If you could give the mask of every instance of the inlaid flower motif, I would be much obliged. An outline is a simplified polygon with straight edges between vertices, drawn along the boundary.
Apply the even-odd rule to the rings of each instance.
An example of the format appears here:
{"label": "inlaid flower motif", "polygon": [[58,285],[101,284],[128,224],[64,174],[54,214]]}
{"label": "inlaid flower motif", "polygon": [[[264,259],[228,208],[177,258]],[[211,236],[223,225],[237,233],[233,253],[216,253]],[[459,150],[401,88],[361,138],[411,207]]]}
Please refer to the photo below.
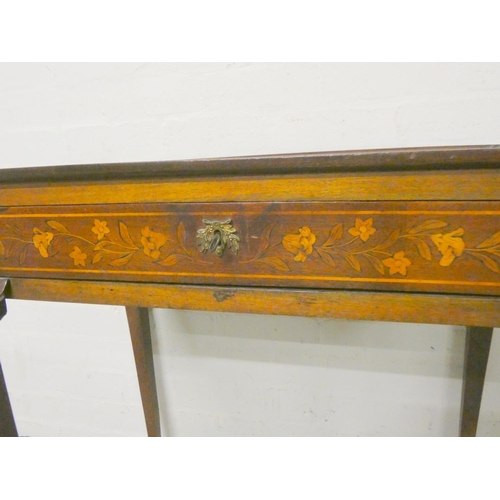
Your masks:
{"label": "inlaid flower motif", "polygon": [[376,230],[373,226],[373,219],[369,218],[363,222],[360,218],[356,218],[355,226],[351,227],[348,232],[353,236],[359,236],[362,241],[365,242],[369,239],[370,236],[376,232]]}
{"label": "inlaid flower motif", "polygon": [[160,233],[152,231],[148,226],[141,229],[141,243],[143,247],[145,254],[153,259],[157,259],[160,257],[160,253],[159,249],[165,244],[167,240],[166,236]]}
{"label": "inlaid flower motif", "polygon": [[96,234],[99,241],[107,234],[111,231],[110,230],[107,226],[107,222],[105,221],[101,221],[95,218],[94,223],[94,227],[90,230],[95,234]]}
{"label": "inlaid flower motif", "polygon": [[74,265],[77,266],[79,265],[83,267],[87,264],[86,263],[87,254],[83,253],[81,249],[79,247],[75,246],[73,251],[69,255],[74,261]]}
{"label": "inlaid flower motif", "polygon": [[455,258],[461,256],[465,248],[465,244],[462,238],[464,234],[464,228],[459,228],[452,232],[444,234],[441,233],[430,236],[438,250],[443,255],[439,263],[439,264],[444,267],[451,265]]}
{"label": "inlaid flower motif", "polygon": [[50,232],[43,232],[37,228],[33,228],[33,242],[34,246],[38,249],[42,257],[47,258],[48,256],[48,248],[54,236],[54,234]]}
{"label": "inlaid flower motif", "polygon": [[299,234],[297,235],[292,234],[284,236],[282,243],[285,249],[295,255],[294,260],[298,262],[303,262],[306,260],[307,256],[311,254],[313,250],[313,246],[316,241],[316,236],[311,231],[309,227],[305,226],[299,229]]}
{"label": "inlaid flower motif", "polygon": [[389,268],[389,274],[393,275],[398,273],[406,277],[407,271],[407,267],[411,265],[412,263],[408,258],[404,257],[404,251],[396,252],[392,257],[385,259],[382,261],[385,266]]}

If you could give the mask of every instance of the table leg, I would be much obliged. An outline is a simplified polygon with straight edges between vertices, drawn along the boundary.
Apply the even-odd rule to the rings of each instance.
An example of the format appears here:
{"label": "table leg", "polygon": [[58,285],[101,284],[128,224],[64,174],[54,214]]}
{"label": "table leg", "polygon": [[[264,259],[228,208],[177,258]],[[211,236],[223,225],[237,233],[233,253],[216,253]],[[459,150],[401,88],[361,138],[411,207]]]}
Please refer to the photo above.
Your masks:
{"label": "table leg", "polygon": [[476,434],[480,408],[483,389],[487,365],[493,330],[493,328],[485,327],[467,327],[466,332],[466,339],[462,397],[460,432],[460,437],[474,437]]}
{"label": "table leg", "polygon": [[127,318],[128,320],[138,377],[147,430],[149,437],[161,437],[161,432],[159,410],[154,370],[154,365],[148,308],[136,307],[126,307]]}
{"label": "table leg", "polygon": [[0,292],[0,320],[5,316],[7,312],[6,303],[5,299],[3,297]]}
{"label": "table leg", "polygon": [[7,312],[6,299],[6,291],[9,281],[7,278],[0,278],[0,320],[5,316]]}
{"label": "table leg", "polygon": [[0,437],[17,437],[18,435],[12,410],[3,374],[2,368],[0,363]]}
{"label": "table leg", "polygon": [[[0,437],[17,437],[18,435],[9,398],[1,365],[0,363]],[[0,278],[0,320],[6,315],[7,311],[5,296],[5,291],[7,287],[8,281],[6,278]]]}

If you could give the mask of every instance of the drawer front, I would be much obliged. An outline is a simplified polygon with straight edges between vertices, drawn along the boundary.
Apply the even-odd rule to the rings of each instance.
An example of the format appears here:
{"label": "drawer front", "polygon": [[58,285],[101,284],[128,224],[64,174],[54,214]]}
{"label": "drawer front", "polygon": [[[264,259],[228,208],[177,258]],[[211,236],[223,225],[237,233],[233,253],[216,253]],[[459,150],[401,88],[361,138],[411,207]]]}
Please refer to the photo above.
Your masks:
{"label": "drawer front", "polygon": [[0,209],[0,277],[47,277],[63,279],[81,279],[281,287],[435,292],[500,295],[500,202],[367,202],[295,203],[206,203],[126,205],[91,205]]}

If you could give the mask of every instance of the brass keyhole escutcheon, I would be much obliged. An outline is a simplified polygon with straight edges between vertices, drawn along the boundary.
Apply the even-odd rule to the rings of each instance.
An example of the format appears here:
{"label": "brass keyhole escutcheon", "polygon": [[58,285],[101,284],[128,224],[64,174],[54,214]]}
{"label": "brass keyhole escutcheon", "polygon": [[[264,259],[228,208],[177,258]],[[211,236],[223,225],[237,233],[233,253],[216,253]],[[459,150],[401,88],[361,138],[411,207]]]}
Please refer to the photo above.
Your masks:
{"label": "brass keyhole escutcheon", "polygon": [[199,248],[202,253],[215,253],[221,258],[226,248],[226,247],[232,250],[235,255],[238,253],[239,247],[239,238],[235,233],[237,232],[232,225],[232,220],[230,219],[222,222],[218,221],[211,221],[206,219],[202,219],[203,223],[205,223],[206,227],[197,231],[196,241]]}

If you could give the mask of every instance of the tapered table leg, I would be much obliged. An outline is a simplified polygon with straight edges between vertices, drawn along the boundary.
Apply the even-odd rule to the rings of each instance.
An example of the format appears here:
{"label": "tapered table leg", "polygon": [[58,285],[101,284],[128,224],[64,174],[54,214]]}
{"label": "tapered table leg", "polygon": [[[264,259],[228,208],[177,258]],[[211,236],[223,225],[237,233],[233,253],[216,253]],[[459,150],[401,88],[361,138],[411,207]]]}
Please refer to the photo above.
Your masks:
{"label": "tapered table leg", "polygon": [[148,435],[150,437],[160,437],[161,433],[158,400],[157,395],[150,328],[149,317],[149,312],[147,308],[137,307],[126,307],[127,316],[133,348],[143,407]]}
{"label": "tapered table leg", "polygon": [[466,332],[466,341],[462,396],[461,418],[460,425],[460,436],[465,437],[474,437],[476,434],[482,395],[493,330],[493,328],[487,327],[467,327]]}
{"label": "tapered table leg", "polygon": [[[2,368],[0,363],[0,437],[16,437],[18,436],[14,418],[3,374]],[[7,287],[8,281],[6,278],[0,278],[0,320],[6,315],[7,311],[5,296],[5,291]]]}
{"label": "tapered table leg", "polygon": [[2,368],[0,363],[0,437],[17,437],[18,435],[12,410],[3,374]]}

